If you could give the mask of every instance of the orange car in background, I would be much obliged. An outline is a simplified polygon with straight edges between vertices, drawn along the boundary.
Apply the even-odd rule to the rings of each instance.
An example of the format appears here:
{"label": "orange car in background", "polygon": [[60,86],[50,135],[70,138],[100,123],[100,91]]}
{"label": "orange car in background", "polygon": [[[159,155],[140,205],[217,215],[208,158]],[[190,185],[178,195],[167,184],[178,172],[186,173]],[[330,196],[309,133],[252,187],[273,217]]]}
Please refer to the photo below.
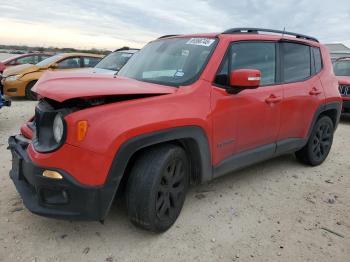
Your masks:
{"label": "orange car in background", "polygon": [[63,53],[51,57],[44,60],[40,62],[35,65],[29,64],[20,65],[9,68],[4,71],[3,76],[2,82],[3,86],[4,94],[11,97],[26,97],[27,99],[36,100],[36,94],[32,92],[32,88],[45,71],[50,70],[64,70],[81,68],[94,67],[103,57],[103,55],[90,54],[86,53]]}

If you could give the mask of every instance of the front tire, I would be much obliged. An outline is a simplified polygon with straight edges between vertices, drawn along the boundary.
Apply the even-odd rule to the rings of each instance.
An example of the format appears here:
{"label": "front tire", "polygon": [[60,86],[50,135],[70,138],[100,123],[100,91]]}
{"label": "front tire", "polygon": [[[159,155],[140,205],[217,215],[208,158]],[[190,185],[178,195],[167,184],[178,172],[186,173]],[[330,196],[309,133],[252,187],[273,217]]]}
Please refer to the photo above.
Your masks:
{"label": "front tire", "polygon": [[30,82],[27,86],[25,90],[25,95],[26,99],[35,101],[36,99],[37,101],[37,95],[32,90],[33,86],[35,85],[37,81],[34,81]]}
{"label": "front tire", "polygon": [[297,159],[303,163],[308,165],[315,166],[320,165],[327,157],[330,151],[333,142],[334,130],[334,125],[330,117],[326,116],[321,116],[316,123],[313,128],[312,132],[310,136],[307,144],[300,150],[295,153]]}
{"label": "front tire", "polygon": [[126,198],[128,215],[133,224],[144,229],[156,232],[163,232],[169,229],[173,225],[180,213],[184,203],[189,183],[189,165],[186,153],[181,147],[170,144],[165,144],[146,149],[136,160],[132,168],[130,176],[127,183]]}

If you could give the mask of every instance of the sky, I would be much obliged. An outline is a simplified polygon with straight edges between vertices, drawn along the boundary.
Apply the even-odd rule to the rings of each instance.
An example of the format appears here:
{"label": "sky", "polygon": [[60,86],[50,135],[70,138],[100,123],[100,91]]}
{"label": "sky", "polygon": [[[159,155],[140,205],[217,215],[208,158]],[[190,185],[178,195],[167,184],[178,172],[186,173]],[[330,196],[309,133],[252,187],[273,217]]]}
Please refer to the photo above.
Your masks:
{"label": "sky", "polygon": [[33,46],[41,46],[70,47],[86,49],[92,48],[107,49],[114,49],[124,46],[141,47],[150,41],[162,35],[210,32],[220,32],[233,27],[258,27],[278,29],[307,34],[315,37],[325,43],[343,43],[350,47],[350,0],[331,1],[327,0],[179,0],[175,1],[145,0],[54,0],[0,0],[0,44],[23,44]]}

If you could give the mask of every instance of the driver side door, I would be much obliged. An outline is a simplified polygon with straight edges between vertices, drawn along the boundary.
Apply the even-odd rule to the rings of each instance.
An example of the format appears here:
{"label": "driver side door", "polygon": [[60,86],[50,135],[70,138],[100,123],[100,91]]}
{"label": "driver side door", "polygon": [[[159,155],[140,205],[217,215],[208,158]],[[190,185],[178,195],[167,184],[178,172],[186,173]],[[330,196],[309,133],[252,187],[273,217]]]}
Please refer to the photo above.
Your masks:
{"label": "driver side door", "polygon": [[[238,160],[238,165],[243,164],[251,158],[252,161],[266,157],[271,157],[275,151],[276,141],[278,135],[280,124],[281,107],[280,103],[283,99],[283,89],[279,82],[277,61],[278,47],[276,42],[243,41],[245,42],[233,42],[230,46],[213,83],[211,100],[212,108],[213,138],[213,164],[219,169],[215,174],[223,172],[221,166],[235,158]],[[238,69],[258,69],[261,73],[261,82],[259,87],[255,89],[245,89],[236,94],[229,94],[225,89],[229,88],[229,72]]]}
{"label": "driver side door", "polygon": [[74,69],[81,68],[82,66],[81,62],[81,58],[79,57],[69,57],[62,60],[57,63],[57,67],[54,69],[61,70]]}

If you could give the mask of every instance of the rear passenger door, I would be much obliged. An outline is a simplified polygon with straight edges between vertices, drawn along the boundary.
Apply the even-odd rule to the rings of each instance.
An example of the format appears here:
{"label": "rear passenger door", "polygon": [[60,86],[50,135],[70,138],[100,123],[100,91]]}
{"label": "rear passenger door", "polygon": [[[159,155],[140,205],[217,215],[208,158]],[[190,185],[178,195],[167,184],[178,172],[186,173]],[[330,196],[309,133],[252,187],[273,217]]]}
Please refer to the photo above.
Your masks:
{"label": "rear passenger door", "polygon": [[283,82],[284,99],[281,104],[281,126],[278,140],[284,140],[296,138],[302,138],[306,137],[316,111],[325,98],[322,86],[318,74],[322,69],[322,62],[319,48],[306,45],[300,43],[284,42],[281,45],[282,82]]}

